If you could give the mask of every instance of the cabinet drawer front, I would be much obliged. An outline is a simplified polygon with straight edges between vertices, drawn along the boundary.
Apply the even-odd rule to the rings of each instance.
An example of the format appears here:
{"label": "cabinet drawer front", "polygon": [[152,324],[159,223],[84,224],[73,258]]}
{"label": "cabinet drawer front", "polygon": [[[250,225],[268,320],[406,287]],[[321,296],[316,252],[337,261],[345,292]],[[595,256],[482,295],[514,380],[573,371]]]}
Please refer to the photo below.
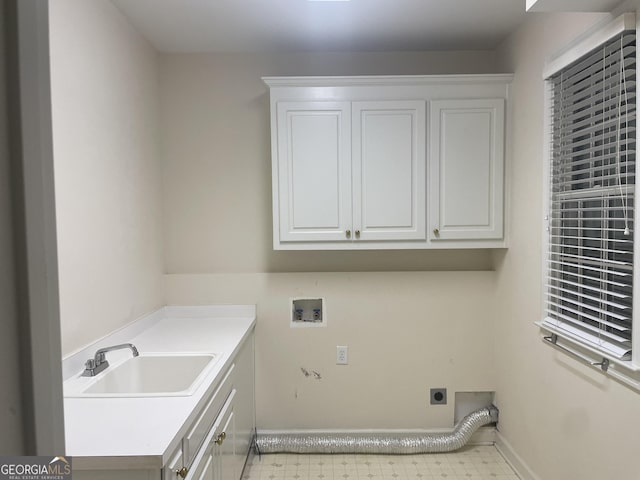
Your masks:
{"label": "cabinet drawer front", "polygon": [[234,381],[234,373],[235,364],[233,364],[205,407],[204,408],[200,417],[196,420],[191,429],[184,439],[184,443],[183,447],[184,453],[184,465],[189,465],[193,459],[213,422],[226,400],[233,387]]}

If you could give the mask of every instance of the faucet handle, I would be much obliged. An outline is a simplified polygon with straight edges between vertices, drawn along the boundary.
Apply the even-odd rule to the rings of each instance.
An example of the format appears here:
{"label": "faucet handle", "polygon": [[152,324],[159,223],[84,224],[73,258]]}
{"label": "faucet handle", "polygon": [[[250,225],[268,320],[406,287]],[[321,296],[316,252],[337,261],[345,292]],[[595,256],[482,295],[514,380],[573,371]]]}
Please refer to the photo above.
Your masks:
{"label": "faucet handle", "polygon": [[126,343],[102,348],[96,351],[93,359],[89,359],[85,364],[86,368],[82,376],[94,376],[106,369],[109,365],[109,363],[106,359],[105,354],[111,351],[123,348],[131,348],[134,357],[140,355],[137,349],[132,343]]}

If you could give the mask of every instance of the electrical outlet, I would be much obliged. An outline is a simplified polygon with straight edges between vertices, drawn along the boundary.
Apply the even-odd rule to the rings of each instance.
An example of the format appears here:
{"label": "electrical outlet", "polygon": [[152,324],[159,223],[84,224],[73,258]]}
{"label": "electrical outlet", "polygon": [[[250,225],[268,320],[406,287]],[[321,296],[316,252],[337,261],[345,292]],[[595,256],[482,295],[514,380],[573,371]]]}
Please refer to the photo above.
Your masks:
{"label": "electrical outlet", "polygon": [[348,346],[337,346],[336,364],[341,365],[347,365],[348,363]]}

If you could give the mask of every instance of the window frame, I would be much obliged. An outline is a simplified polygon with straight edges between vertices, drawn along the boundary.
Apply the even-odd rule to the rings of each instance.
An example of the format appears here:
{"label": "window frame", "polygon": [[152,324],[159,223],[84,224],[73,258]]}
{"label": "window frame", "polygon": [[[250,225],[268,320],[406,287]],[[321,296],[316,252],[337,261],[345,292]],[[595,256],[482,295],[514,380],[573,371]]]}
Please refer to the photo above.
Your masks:
{"label": "window frame", "polygon": [[[601,46],[625,31],[633,30],[637,33],[635,13],[625,13],[614,20],[589,32],[575,41],[546,63],[543,75],[545,89],[544,102],[545,121],[544,126],[543,196],[542,262],[541,317],[536,323],[540,328],[543,340],[558,351],[579,359],[640,392],[640,235],[634,235],[633,252],[634,250],[632,298],[637,299],[639,304],[634,305],[632,317],[632,355],[630,360],[620,360],[591,345],[578,336],[544,322],[546,317],[547,299],[548,260],[551,236],[549,232],[550,225],[549,214],[551,206],[551,178],[553,126],[551,120],[553,100],[553,85],[552,76],[593,50]],[[633,196],[635,200],[640,192],[639,182],[635,181]],[[640,217],[639,208],[634,208],[634,226]],[[640,129],[636,129],[636,144],[640,145],[637,138]],[[636,34],[636,52],[638,45],[638,38]]]}

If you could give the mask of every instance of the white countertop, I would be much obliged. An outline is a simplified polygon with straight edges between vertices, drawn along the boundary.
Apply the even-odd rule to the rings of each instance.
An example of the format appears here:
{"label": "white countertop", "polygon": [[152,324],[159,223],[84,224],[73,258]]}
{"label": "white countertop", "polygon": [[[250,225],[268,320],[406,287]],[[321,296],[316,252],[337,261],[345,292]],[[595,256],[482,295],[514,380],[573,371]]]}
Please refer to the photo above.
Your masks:
{"label": "white countertop", "polygon": [[[214,365],[192,396],[125,398],[64,398],[66,454],[73,457],[74,469],[91,469],[124,468],[131,469],[160,468],[169,461],[169,457],[178,445],[183,435],[221,379],[221,374],[230,366],[232,357],[255,325],[255,306],[209,306],[205,307],[166,307],[62,360],[66,386],[81,373],[83,361],[92,357],[95,350],[104,346],[128,342],[133,343],[141,353],[215,353],[218,357]],[[114,365],[132,352],[122,350],[107,354],[109,361]]]}

